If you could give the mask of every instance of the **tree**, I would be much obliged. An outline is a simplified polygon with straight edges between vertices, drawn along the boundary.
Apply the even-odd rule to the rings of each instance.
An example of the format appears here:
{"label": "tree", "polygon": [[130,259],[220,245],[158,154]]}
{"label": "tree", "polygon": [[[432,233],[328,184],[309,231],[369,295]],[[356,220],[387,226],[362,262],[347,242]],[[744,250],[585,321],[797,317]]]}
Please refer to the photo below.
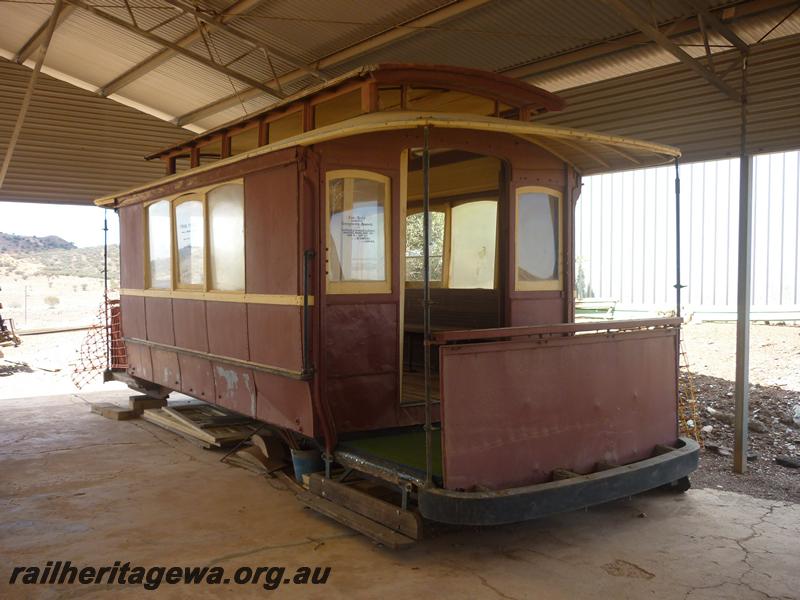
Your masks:
{"label": "tree", "polygon": [[61,302],[60,301],[58,297],[54,296],[48,296],[44,298],[44,302],[48,305],[50,309],[52,309],[57,305]]}

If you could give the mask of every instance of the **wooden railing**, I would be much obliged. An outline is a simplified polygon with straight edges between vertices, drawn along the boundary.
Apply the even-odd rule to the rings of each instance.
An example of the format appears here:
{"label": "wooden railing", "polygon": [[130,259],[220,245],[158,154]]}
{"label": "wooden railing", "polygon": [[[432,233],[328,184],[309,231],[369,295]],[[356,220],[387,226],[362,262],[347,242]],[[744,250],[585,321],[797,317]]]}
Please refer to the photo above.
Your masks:
{"label": "wooden railing", "polygon": [[505,339],[536,336],[541,337],[548,336],[571,335],[576,333],[624,331],[659,328],[679,327],[683,320],[679,317],[666,318],[625,320],[579,323],[570,323],[534,326],[523,326],[485,329],[442,331],[433,334],[433,342],[437,344],[444,344],[452,342]]}

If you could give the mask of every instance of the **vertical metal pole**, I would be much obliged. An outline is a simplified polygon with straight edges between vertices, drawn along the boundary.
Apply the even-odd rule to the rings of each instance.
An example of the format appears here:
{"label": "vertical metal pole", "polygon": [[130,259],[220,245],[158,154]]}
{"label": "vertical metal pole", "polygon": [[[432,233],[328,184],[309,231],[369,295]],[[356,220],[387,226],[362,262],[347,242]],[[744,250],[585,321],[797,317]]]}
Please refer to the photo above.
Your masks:
{"label": "vertical metal pole", "polygon": [[679,160],[675,158],[675,209],[676,245],[676,282],[675,286],[676,292],[676,316],[681,317],[681,290],[684,287],[681,282],[681,243],[680,192]]}
{"label": "vertical metal pole", "polygon": [[746,79],[747,57],[742,55],[742,91],[740,133],[741,142],[740,159],[739,214],[738,256],[737,325],[736,353],[735,416],[734,459],[734,472],[744,474],[747,470],[747,461],[749,414],[749,345],[750,323],[751,283],[752,203],[751,180],[752,159],[747,150],[747,112]]}
{"label": "vertical metal pole", "polygon": [[423,165],[423,324],[425,419],[426,467],[426,482],[428,486],[432,485],[432,410],[430,382],[431,376],[430,344],[431,336],[430,311],[430,285],[429,268],[430,258],[429,254],[430,234],[429,222],[430,192],[429,127],[425,125],[424,132]]}
{"label": "vertical metal pole", "polygon": [[49,45],[58,22],[58,18],[63,4],[62,0],[56,0],[39,54],[24,97],[20,109],[14,129],[11,134],[0,171],[0,189],[2,187],[10,165],[25,119],[32,97],[36,82],[44,61]]}
{"label": "vertical metal pole", "polygon": [[111,348],[111,331],[109,325],[109,311],[108,288],[108,222],[107,217],[108,211],[103,208],[104,218],[104,266],[103,270],[104,278],[104,311],[105,321],[106,343],[106,353],[107,363],[106,368],[110,370],[112,365]]}

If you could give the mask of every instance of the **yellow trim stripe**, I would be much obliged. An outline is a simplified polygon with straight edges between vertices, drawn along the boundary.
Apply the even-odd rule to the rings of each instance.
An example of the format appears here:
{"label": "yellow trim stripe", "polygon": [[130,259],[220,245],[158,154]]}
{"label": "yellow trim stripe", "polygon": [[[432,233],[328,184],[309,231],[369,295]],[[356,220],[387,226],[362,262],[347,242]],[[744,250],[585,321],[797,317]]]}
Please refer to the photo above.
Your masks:
{"label": "yellow trim stripe", "polygon": [[[137,289],[121,288],[120,295],[126,296],[133,296],[163,298],[231,302],[253,304],[285,305],[292,306],[304,306],[304,296],[286,295],[258,294],[215,292],[185,290]],[[314,305],[314,297],[309,295],[309,305]]]}

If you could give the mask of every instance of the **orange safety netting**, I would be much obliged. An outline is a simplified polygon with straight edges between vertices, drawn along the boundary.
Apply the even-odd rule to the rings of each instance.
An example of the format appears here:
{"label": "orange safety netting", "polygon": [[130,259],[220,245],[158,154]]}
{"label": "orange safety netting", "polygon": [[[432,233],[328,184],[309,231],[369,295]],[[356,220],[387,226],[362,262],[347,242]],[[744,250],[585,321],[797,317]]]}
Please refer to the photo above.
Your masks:
{"label": "orange safety netting", "polygon": [[95,322],[88,331],[78,351],[78,356],[74,364],[71,378],[75,386],[79,389],[87,385],[103,375],[105,369],[127,369],[127,355],[122,336],[120,304],[119,299],[107,299],[100,307]]}

